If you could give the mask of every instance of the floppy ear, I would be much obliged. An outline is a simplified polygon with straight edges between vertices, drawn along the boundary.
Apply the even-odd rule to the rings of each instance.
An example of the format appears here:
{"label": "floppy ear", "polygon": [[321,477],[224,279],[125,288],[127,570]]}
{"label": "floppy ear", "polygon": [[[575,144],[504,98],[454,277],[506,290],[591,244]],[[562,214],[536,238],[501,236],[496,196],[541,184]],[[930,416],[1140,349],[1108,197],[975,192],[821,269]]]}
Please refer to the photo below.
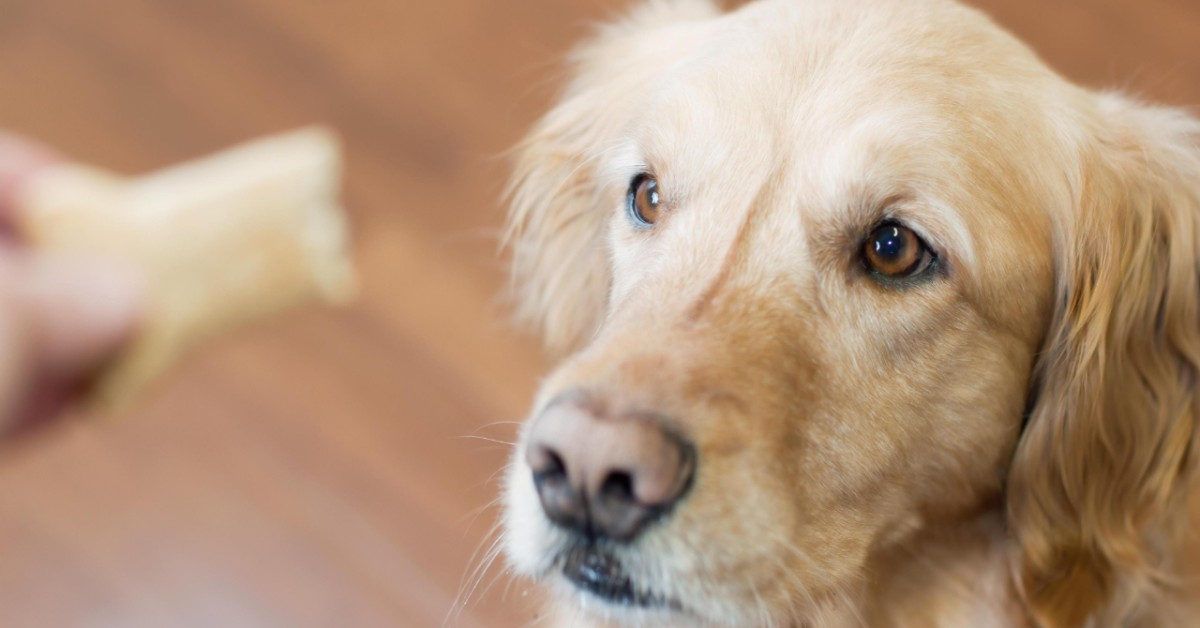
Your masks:
{"label": "floppy ear", "polygon": [[1172,586],[1172,549],[1186,523],[1186,496],[1191,485],[1197,417],[1197,377],[1200,367],[1200,273],[1196,264],[1200,217],[1200,123],[1178,110],[1146,108],[1116,96],[1100,97],[1100,115],[1077,187],[1080,198],[1074,213],[1063,220],[1058,233],[1056,309],[1038,367],[1031,415],[1015,456],[1008,487],[1009,521],[1021,547],[1016,572],[1030,611],[1042,626],[1125,625],[1146,617],[1159,594]]}
{"label": "floppy ear", "polygon": [[668,65],[688,39],[684,25],[719,14],[710,0],[651,0],[617,23],[603,27],[594,38],[577,49],[570,58],[574,78],[561,99],[516,148],[517,155],[505,241],[512,254],[511,277],[518,321],[541,334],[546,349],[556,357],[578,348],[592,336],[605,315],[609,286],[608,254],[606,248],[607,222],[625,193],[597,179],[597,165],[611,155],[624,130],[633,123],[655,75]]}

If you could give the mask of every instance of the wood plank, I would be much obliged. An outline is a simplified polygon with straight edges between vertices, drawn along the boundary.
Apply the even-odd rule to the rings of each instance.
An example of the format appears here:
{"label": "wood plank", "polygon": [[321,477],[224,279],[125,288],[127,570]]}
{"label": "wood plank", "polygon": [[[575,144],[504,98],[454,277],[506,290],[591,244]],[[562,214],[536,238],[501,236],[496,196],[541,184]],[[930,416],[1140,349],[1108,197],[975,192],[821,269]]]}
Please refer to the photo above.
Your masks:
{"label": "wood plank", "polygon": [[[129,173],[156,167],[261,134],[315,121],[329,121],[346,135],[348,191],[365,291],[359,304],[343,311],[310,310],[224,340],[189,361],[131,415],[111,424],[80,417],[49,433],[0,447],[0,624],[11,626],[438,626],[448,618],[463,626],[518,626],[532,619],[526,585],[501,578],[459,615],[448,615],[473,553],[487,538],[495,516],[496,476],[543,367],[534,343],[507,330],[502,301],[502,264],[495,254],[505,173],[503,153],[546,106],[554,91],[563,51],[623,2],[592,0],[494,0],[298,2],[286,0],[0,0],[0,125],[47,139],[73,155]],[[1117,85],[1175,104],[1200,103],[1200,6],[1189,0],[983,0],[979,4],[1027,40],[1068,77],[1096,86]]]}

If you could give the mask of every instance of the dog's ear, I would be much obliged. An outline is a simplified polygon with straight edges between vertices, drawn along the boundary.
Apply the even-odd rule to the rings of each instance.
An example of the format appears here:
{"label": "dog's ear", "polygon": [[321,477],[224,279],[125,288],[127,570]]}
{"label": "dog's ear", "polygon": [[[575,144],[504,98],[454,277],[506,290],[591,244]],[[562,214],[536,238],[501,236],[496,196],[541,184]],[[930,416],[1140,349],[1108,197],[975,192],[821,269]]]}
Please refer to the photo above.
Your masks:
{"label": "dog's ear", "polygon": [[1078,204],[1059,227],[1056,245],[1056,309],[1038,365],[1031,414],[1015,455],[1007,495],[1010,522],[1020,546],[1016,574],[1031,613],[1042,626],[1081,626],[1091,618],[1099,625],[1125,625],[1146,609],[1138,607],[1171,584],[1172,540],[1181,530],[1193,463],[1197,416],[1197,380],[1200,370],[1200,275],[1197,256],[1200,222],[1200,122],[1177,110],[1146,108],[1114,95],[1100,96],[1097,121],[1077,183]]}
{"label": "dog's ear", "polygon": [[578,348],[592,336],[605,315],[610,281],[606,236],[607,221],[623,199],[623,192],[598,177],[597,167],[611,155],[624,130],[636,122],[638,110],[650,93],[655,75],[670,65],[689,39],[688,24],[716,16],[720,11],[708,0],[650,0],[622,20],[606,26],[570,56],[572,80],[561,99],[516,148],[517,159],[510,194],[511,203],[504,240],[512,254],[511,277],[518,322],[539,333],[547,350],[556,357]]}

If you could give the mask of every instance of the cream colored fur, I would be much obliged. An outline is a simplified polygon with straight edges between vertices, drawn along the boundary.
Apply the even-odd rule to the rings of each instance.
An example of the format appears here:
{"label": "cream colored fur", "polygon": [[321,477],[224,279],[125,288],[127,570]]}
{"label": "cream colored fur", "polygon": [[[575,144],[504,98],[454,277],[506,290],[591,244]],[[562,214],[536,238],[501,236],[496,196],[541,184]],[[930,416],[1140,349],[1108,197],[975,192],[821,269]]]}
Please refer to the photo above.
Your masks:
{"label": "cream colored fur", "polygon": [[[641,5],[627,19],[602,29],[573,55],[574,78],[561,100],[520,146],[509,231],[518,312],[561,360],[544,385],[531,415],[562,391],[585,389],[623,410],[653,410],[694,441],[700,454],[695,486],[674,512],[618,555],[637,585],[677,603],[673,611],[614,607],[575,591],[554,570],[567,537],[543,516],[519,447],[508,472],[505,549],[512,568],[555,591],[564,624],[867,626],[1182,626],[1194,621],[1196,549],[1187,517],[1194,479],[1200,348],[1200,125],[1190,115],[1072,86],[980,13],[947,0],[760,0],[728,13],[703,0],[664,0]],[[873,224],[900,219],[922,235],[940,256],[937,276],[900,288],[881,285],[863,272],[856,255]],[[643,170],[657,175],[666,203],[663,217],[651,232],[630,228],[623,207],[628,181]]]}

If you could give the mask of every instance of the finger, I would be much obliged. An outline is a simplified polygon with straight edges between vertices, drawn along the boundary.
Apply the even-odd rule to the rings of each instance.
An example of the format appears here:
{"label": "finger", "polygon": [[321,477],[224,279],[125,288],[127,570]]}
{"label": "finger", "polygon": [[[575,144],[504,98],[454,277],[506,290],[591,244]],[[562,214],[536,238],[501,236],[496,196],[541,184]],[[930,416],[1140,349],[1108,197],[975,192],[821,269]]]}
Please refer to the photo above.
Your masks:
{"label": "finger", "polygon": [[125,342],[132,333],[140,317],[142,288],[138,275],[113,261],[60,254],[26,254],[21,262],[13,296],[25,316],[31,346],[37,366],[51,373],[73,375],[93,368]]}
{"label": "finger", "polygon": [[15,431],[26,431],[45,424],[69,404],[93,370],[130,338],[139,321],[141,313],[141,286],[136,276],[114,262],[57,255],[34,254],[0,246],[0,435],[12,436]]}
{"label": "finger", "polygon": [[0,132],[0,223],[10,227],[15,210],[15,199],[21,187],[38,172],[49,166],[62,161],[61,157],[52,149],[35,141],[10,133]]}

